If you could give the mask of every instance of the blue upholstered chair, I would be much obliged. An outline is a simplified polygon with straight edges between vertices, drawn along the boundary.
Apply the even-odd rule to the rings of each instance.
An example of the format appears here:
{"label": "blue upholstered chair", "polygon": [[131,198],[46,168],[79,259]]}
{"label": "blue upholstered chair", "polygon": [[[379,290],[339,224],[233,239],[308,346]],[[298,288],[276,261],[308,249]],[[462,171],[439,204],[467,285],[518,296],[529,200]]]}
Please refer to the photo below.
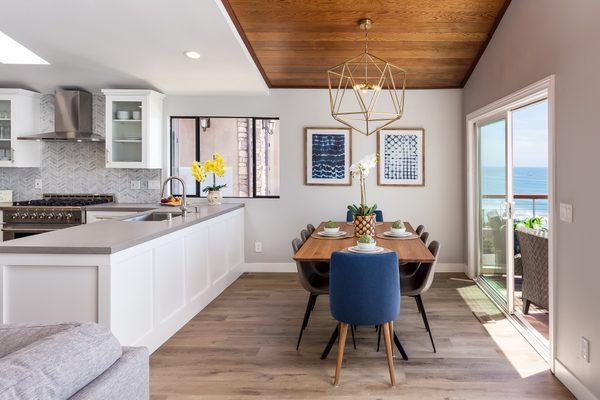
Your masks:
{"label": "blue upholstered chair", "polygon": [[338,346],[338,356],[334,384],[338,386],[348,325],[382,325],[391,383],[395,384],[392,343],[393,333],[393,321],[398,315],[400,311],[400,290],[398,264],[398,259],[395,252],[368,255],[339,252],[332,253],[330,264],[330,310],[332,315],[338,322],[339,335]]}
{"label": "blue upholstered chair", "polygon": [[[381,210],[375,210],[376,220],[376,222],[382,222],[384,221],[383,216],[383,214]],[[353,220],[353,214],[349,209],[347,212],[346,222],[352,222]]]}

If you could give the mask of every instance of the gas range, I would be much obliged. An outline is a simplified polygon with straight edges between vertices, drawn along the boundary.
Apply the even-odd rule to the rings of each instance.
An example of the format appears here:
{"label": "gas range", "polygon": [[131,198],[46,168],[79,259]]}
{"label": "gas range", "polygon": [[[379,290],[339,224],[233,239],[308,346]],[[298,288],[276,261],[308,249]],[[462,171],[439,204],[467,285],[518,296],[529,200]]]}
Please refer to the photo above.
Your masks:
{"label": "gas range", "polygon": [[42,199],[16,202],[12,206],[3,208],[2,223],[3,239],[8,240],[83,224],[85,223],[85,206],[114,202],[114,195],[82,194],[65,195],[53,194],[44,194]]}

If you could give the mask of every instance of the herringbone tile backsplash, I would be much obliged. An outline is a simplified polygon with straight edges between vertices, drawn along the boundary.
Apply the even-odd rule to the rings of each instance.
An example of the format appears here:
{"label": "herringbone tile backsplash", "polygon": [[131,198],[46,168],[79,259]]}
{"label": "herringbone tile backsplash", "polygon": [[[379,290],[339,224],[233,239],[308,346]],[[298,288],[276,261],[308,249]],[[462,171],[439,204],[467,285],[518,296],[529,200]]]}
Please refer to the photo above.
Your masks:
{"label": "herringbone tile backsplash", "polygon": [[[42,142],[42,168],[0,168],[0,188],[13,190],[13,200],[26,200],[40,198],[43,193],[103,193],[114,194],[119,202],[156,202],[160,196],[160,190],[147,189],[149,180],[161,180],[161,169],[105,169],[105,151],[104,143]],[[54,95],[43,95],[41,99],[40,121],[41,132],[53,131],[54,127]],[[104,135],[104,95],[93,95],[93,132]],[[142,189],[136,190],[130,189],[132,179],[140,181]],[[42,179],[42,189],[34,189],[36,179]]]}

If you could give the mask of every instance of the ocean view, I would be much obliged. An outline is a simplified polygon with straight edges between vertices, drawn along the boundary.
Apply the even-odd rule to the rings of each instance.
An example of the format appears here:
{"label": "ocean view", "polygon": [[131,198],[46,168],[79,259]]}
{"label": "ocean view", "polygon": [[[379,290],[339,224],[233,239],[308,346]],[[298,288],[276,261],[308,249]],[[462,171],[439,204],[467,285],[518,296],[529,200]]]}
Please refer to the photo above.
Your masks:
{"label": "ocean view", "polygon": [[[545,167],[515,167],[513,170],[513,190],[514,194],[548,194],[548,169]],[[500,167],[485,167],[481,179],[483,183],[482,194],[489,195],[501,195],[505,193],[505,185],[506,185],[504,168]],[[515,199],[516,211],[515,212],[517,219],[525,218],[533,215],[533,201],[529,199]],[[535,215],[548,216],[548,200],[535,200]],[[493,199],[486,199],[484,206],[487,209],[499,207],[502,201]]]}

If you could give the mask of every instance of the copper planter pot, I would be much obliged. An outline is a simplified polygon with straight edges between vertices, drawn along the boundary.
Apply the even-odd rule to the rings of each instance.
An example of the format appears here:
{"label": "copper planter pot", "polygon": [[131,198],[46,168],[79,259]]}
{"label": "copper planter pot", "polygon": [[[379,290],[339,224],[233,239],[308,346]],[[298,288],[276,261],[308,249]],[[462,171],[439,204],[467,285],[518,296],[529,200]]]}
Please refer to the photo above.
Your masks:
{"label": "copper planter pot", "polygon": [[375,236],[375,213],[367,216],[360,216],[354,215],[354,233],[357,238],[363,235],[369,235],[373,237]]}

